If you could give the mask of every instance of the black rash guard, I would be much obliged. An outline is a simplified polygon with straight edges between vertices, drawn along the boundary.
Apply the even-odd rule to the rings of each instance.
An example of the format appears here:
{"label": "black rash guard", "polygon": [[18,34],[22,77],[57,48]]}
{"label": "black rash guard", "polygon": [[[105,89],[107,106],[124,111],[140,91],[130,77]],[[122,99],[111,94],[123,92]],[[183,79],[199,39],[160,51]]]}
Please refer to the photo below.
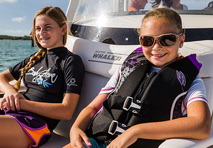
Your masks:
{"label": "black rash guard", "polygon": [[[24,83],[27,89],[24,95],[27,99],[34,101],[40,102],[57,103],[61,103],[63,99],[63,93],[73,93],[80,94],[84,75],[84,66],[80,56],[74,54],[70,52],[67,48],[63,47],[59,47],[47,51],[47,52],[43,59],[42,59],[28,70],[24,77]],[[13,67],[9,69],[11,73],[16,80],[20,77],[20,69],[24,67],[28,63],[30,56],[24,60]],[[43,117],[42,117],[48,125],[50,130],[52,130],[55,128],[59,121]]]}

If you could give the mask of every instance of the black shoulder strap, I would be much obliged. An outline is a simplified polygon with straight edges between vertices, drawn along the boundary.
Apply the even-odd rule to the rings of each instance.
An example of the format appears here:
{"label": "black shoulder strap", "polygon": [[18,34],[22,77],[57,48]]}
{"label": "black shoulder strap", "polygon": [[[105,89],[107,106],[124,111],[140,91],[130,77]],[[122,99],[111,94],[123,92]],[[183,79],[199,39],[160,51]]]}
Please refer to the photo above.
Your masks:
{"label": "black shoulder strap", "polygon": [[150,63],[146,60],[144,61],[139,65],[137,67],[126,79],[121,86],[117,93],[117,95],[127,96],[131,96],[137,89],[141,82],[144,78],[145,74],[146,73],[148,68],[150,67]]}

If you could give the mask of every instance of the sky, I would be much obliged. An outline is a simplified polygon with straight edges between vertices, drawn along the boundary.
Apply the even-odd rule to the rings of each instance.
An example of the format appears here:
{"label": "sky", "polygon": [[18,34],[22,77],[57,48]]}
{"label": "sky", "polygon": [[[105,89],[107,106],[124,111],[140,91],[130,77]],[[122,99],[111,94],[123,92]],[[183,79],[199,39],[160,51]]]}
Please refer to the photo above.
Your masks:
{"label": "sky", "polygon": [[61,8],[64,12],[66,14],[67,9],[69,2],[69,0],[0,0],[0,35],[6,35],[19,36],[30,35],[30,34],[32,27],[33,19],[37,11],[46,6],[56,6]]}
{"label": "sky", "polygon": [[[29,35],[32,29],[33,18],[37,11],[46,6],[57,6],[61,8],[64,12],[66,14],[67,9],[69,2],[69,0],[0,0],[0,35],[5,35],[20,36]],[[194,8],[205,8],[207,5],[211,0],[181,0],[182,3],[187,5],[188,7],[189,5],[189,9]],[[85,0],[85,2],[91,3],[91,1],[89,0]],[[94,0],[95,2],[101,0]]]}

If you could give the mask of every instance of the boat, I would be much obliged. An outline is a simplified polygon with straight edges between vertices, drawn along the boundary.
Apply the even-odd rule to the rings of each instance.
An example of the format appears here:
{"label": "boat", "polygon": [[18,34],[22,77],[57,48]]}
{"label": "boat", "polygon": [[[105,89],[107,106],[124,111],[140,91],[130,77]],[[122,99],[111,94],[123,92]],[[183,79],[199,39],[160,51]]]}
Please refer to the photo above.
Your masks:
{"label": "boat", "polygon": [[[108,1],[104,0],[70,0],[70,1],[67,11],[67,16],[70,29],[72,35],[69,35],[67,45],[66,45],[69,50],[81,56],[86,68],[86,72],[82,92],[77,109],[71,121],[61,121],[54,131],[57,134],[46,144],[41,148],[56,145],[61,148],[64,144],[60,145],[62,143],[68,143],[67,139],[69,136],[69,130],[81,110],[89,103],[90,103],[99,92],[102,87],[106,84],[110,77],[132,51],[140,46],[138,40],[138,28],[140,28],[141,20],[146,12],[152,9],[150,5],[144,9],[141,9],[137,11],[128,11],[128,8],[130,0],[112,0]],[[203,64],[200,75],[204,82],[207,89],[207,95],[211,112],[213,111],[213,69],[210,63],[213,63],[213,8],[210,0],[200,1],[198,5],[199,9],[194,6],[199,1],[191,0],[190,3],[186,0],[182,0],[181,3],[188,3],[189,10],[176,10],[182,18],[186,36],[186,41],[180,51],[182,55],[186,56],[196,52],[198,60]],[[166,148],[170,147],[175,148],[213,148],[213,122],[212,125],[212,130],[209,138],[204,140],[172,139],[167,140],[160,145],[159,148]]]}
{"label": "boat", "polygon": [[[69,130],[81,110],[94,99],[101,89],[107,82],[111,76],[133,50],[140,47],[138,40],[138,28],[140,28],[141,21],[146,12],[152,9],[150,2],[144,9],[140,9],[136,11],[128,11],[130,0],[70,0],[66,14],[67,15],[69,27],[71,31],[67,41],[66,47],[72,52],[80,55],[84,63],[86,72],[81,96],[75,113],[71,121],[60,121],[60,122],[54,131],[52,138],[45,144],[40,147],[43,148],[59,148],[69,143]],[[182,0],[181,2],[188,5],[189,10],[176,10],[182,18],[186,36],[186,41],[180,51],[183,56],[186,56],[193,53],[197,54],[198,61],[202,63],[203,66],[199,75],[204,81],[207,91],[207,97],[210,109],[212,114],[213,108],[213,68],[211,64],[213,61],[213,8],[211,0],[195,1],[197,0]],[[210,137],[204,140],[176,139],[169,139],[162,143],[158,148],[166,148],[170,147],[175,148],[213,148],[213,122],[211,126],[212,127]]]}

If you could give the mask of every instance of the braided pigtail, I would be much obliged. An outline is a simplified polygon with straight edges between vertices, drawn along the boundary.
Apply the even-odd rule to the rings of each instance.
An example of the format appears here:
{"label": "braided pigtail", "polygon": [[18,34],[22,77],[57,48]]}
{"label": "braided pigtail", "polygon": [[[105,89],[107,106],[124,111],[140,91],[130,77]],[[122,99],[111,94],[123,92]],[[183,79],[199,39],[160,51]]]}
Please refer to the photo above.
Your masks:
{"label": "braided pigtail", "polygon": [[29,69],[34,65],[41,59],[45,56],[46,52],[46,49],[42,49],[42,47],[34,56],[30,57],[30,59],[26,66],[24,68],[20,69],[21,73],[20,77],[19,78],[15,84],[14,83],[14,88],[18,91],[20,88],[21,80]]}

